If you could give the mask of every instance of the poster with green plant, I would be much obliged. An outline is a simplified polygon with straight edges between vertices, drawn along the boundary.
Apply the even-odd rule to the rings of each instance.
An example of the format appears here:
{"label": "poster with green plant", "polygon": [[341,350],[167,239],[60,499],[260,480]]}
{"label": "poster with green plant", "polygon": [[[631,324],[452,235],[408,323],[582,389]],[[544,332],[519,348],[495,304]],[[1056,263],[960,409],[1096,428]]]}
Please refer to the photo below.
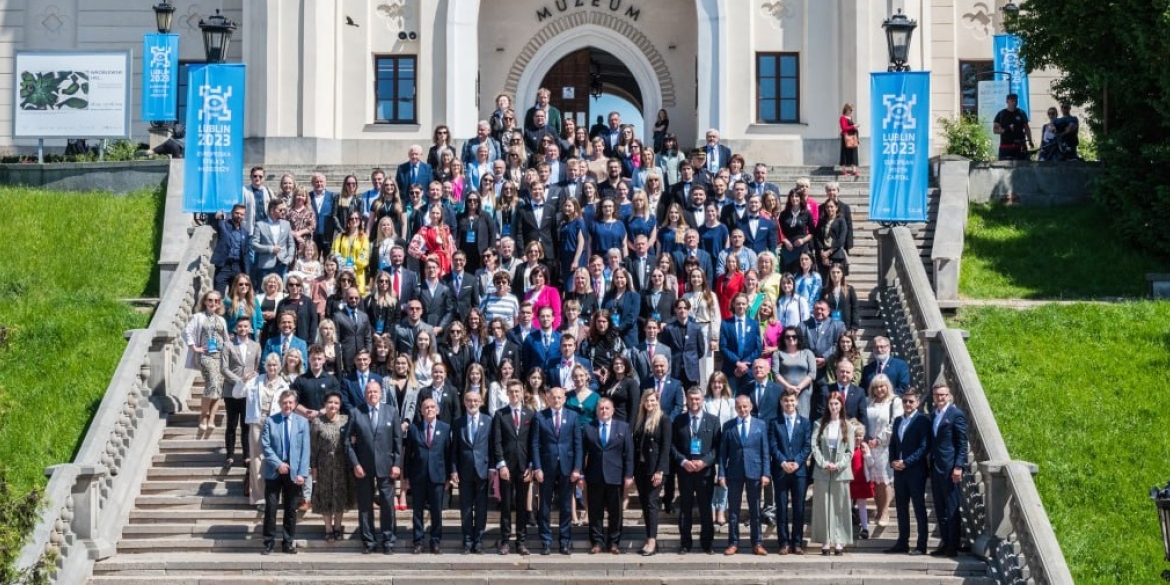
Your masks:
{"label": "poster with green plant", "polygon": [[20,76],[20,108],[24,110],[50,110],[66,108],[80,110],[88,109],[89,101],[89,77],[87,73],[75,71],[55,71],[41,72],[21,71]]}

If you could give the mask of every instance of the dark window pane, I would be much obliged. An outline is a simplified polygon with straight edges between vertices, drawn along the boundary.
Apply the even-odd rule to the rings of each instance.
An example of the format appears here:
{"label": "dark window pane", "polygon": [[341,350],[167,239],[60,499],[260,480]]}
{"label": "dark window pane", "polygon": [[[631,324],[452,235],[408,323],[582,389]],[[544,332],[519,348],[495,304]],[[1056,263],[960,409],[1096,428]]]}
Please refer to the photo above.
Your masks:
{"label": "dark window pane", "polygon": [[780,93],[783,98],[790,99],[794,99],[798,97],[798,83],[796,79],[792,78],[785,78],[780,80]]}
{"label": "dark window pane", "polygon": [[759,105],[760,113],[760,120],[763,122],[777,122],[777,111],[776,102],[772,100],[762,100]]}
{"label": "dark window pane", "polygon": [[762,100],[773,99],[777,97],[776,92],[776,85],[770,80],[761,80],[759,98]]}
{"label": "dark window pane", "polygon": [[785,122],[798,122],[797,104],[795,100],[784,100],[781,102],[780,121]]}
{"label": "dark window pane", "polygon": [[781,75],[786,77],[797,76],[797,64],[798,62],[796,57],[791,55],[786,55],[781,58]]}
{"label": "dark window pane", "polygon": [[776,60],[774,56],[761,56],[759,59],[759,73],[760,77],[774,77],[776,74]]}

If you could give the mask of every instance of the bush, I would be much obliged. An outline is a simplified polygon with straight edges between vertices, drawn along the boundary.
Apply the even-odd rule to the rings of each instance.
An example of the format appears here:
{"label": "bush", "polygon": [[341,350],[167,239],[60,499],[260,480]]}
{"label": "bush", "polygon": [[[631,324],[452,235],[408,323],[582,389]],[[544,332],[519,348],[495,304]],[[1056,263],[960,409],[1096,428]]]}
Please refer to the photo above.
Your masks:
{"label": "bush", "polygon": [[943,136],[946,142],[943,154],[957,155],[976,161],[985,161],[993,159],[991,138],[987,134],[983,125],[976,116],[964,114],[954,118],[940,118],[939,122],[943,131]]}

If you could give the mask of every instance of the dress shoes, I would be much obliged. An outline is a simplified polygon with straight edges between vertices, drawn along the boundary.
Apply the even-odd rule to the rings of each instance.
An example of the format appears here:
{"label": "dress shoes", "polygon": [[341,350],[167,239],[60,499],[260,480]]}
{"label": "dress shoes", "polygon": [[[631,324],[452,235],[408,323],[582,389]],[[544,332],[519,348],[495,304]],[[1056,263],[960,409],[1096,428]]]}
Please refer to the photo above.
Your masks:
{"label": "dress shoes", "polygon": [[806,553],[805,552],[802,547],[798,546],[797,546],[792,549],[792,553],[795,555],[802,556]]}
{"label": "dress shoes", "polygon": [[758,556],[766,556],[768,553],[764,546],[761,544],[756,544],[753,548],[753,553]]}
{"label": "dress shoes", "polygon": [[265,543],[261,554],[266,556],[271,554],[274,550],[274,543]]}
{"label": "dress shoes", "polygon": [[282,546],[282,549],[285,554],[289,554],[293,555],[298,554],[298,548],[294,545],[289,546]]}
{"label": "dress shoes", "polygon": [[371,546],[368,546],[363,548],[363,554],[367,555],[371,554],[375,551],[375,547]]}
{"label": "dress shoes", "polygon": [[621,551],[617,544],[611,545],[608,550],[608,552],[614,555],[620,555]]}
{"label": "dress shoes", "polygon": [[909,547],[905,546],[893,546],[883,550],[884,554],[902,554],[909,553],[910,551]]}
{"label": "dress shoes", "polygon": [[463,555],[467,555],[471,554],[472,550],[472,549],[471,545],[464,545],[462,552]]}
{"label": "dress shoes", "polygon": [[600,553],[602,549],[599,545],[594,545],[588,551],[590,555],[594,555]]}
{"label": "dress shoes", "polygon": [[546,544],[542,546],[541,553],[539,553],[543,556],[546,556],[551,555],[552,549],[551,545],[550,544]]}
{"label": "dress shoes", "polygon": [[738,547],[735,545],[730,545],[725,549],[724,554],[726,556],[732,556],[736,555],[738,551]]}
{"label": "dress shoes", "polygon": [[691,547],[687,546],[683,546],[678,549],[678,554],[683,555],[690,553],[691,549]]}
{"label": "dress shoes", "polygon": [[559,548],[559,553],[562,555],[566,556],[570,556],[571,554],[571,550],[568,546],[563,546]]}
{"label": "dress shoes", "polygon": [[484,549],[482,543],[475,543],[472,547],[472,553],[479,555],[484,554]]}
{"label": "dress shoes", "polygon": [[711,555],[715,554],[713,547],[708,546],[706,547],[702,547],[702,551],[707,555]]}
{"label": "dress shoes", "polygon": [[866,529],[862,529],[859,533],[859,539],[862,540],[868,540],[870,536],[870,532]]}
{"label": "dress shoes", "polygon": [[778,555],[785,556],[789,554],[789,548],[785,547],[786,546],[781,546],[778,551]]}
{"label": "dress shoes", "polygon": [[435,543],[430,546],[430,552],[435,555],[441,555],[442,553],[441,549],[438,543]]}
{"label": "dress shoes", "polygon": [[909,551],[910,556],[921,556],[927,554],[926,548],[914,548]]}
{"label": "dress shoes", "polygon": [[504,556],[508,555],[510,553],[510,549],[509,544],[505,543],[500,545],[498,550],[498,554]]}
{"label": "dress shoes", "polygon": [[516,548],[518,554],[522,556],[527,556],[531,554],[524,543],[519,543]]}
{"label": "dress shoes", "polygon": [[417,555],[422,554],[422,553],[424,549],[422,545],[420,544],[415,544],[412,551],[412,554]]}
{"label": "dress shoes", "polygon": [[393,553],[393,549],[392,545],[383,545],[382,548],[382,554],[385,555],[392,555]]}

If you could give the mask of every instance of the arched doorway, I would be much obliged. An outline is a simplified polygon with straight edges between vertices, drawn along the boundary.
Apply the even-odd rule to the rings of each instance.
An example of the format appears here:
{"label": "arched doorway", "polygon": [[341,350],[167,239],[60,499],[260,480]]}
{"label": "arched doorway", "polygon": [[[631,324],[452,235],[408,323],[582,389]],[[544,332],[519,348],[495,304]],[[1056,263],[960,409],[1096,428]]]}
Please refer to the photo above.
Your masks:
{"label": "arched doorway", "polygon": [[541,86],[551,91],[551,102],[564,116],[573,118],[579,126],[589,127],[596,123],[597,118],[615,110],[620,112],[624,123],[634,124],[636,134],[641,134],[644,126],[642,122],[643,101],[641,88],[630,69],[619,59],[607,51],[593,47],[585,47],[565,55],[550,68],[541,82]]}

